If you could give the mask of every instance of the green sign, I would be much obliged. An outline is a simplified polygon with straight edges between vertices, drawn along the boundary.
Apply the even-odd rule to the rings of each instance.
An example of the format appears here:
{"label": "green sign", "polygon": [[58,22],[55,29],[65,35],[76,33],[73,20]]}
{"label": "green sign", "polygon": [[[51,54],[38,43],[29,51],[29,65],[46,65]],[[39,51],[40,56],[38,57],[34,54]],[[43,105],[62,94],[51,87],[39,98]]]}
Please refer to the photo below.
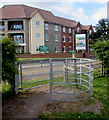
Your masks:
{"label": "green sign", "polygon": [[41,52],[48,53],[49,51],[49,46],[39,46],[39,52]]}
{"label": "green sign", "polygon": [[76,53],[76,51],[74,50],[72,50],[72,53]]}

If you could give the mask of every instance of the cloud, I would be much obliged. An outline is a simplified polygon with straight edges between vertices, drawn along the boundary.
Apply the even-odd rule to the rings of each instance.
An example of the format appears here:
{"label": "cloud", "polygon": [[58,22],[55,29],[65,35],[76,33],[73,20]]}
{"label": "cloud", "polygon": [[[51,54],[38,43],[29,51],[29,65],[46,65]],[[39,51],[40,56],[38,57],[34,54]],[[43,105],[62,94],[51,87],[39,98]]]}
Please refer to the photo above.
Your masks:
{"label": "cloud", "polygon": [[108,7],[104,6],[100,8],[96,11],[95,12],[91,17],[94,21],[97,21],[102,18],[107,18],[107,8]]}
{"label": "cloud", "polygon": [[[93,24],[93,25],[97,24],[98,20],[102,18],[106,18],[107,13],[106,2],[109,0],[96,0],[96,4],[101,4],[99,8],[95,9],[95,8],[93,9],[89,7],[88,9],[91,11],[91,15],[87,14],[87,10],[84,7],[80,6],[75,6],[74,2],[79,2],[88,5],[86,4],[90,1],[92,1],[90,2],[94,1],[95,4],[95,1],[94,0],[90,0],[87,2],[87,0],[67,0],[67,2],[64,0],[37,0],[33,1],[35,0],[29,0],[29,2],[26,1],[28,0],[18,0],[14,2],[11,1],[13,0],[4,0],[6,1],[1,3],[3,4],[0,4],[0,8],[1,7],[5,4],[14,4],[12,3],[19,4],[26,4],[31,6],[40,8],[48,10],[54,13],[54,15],[63,17],[71,19],[78,21],[79,21],[83,24]],[[41,2],[38,2],[39,1]],[[44,1],[46,2],[43,2]],[[64,2],[61,2],[62,1]]]}

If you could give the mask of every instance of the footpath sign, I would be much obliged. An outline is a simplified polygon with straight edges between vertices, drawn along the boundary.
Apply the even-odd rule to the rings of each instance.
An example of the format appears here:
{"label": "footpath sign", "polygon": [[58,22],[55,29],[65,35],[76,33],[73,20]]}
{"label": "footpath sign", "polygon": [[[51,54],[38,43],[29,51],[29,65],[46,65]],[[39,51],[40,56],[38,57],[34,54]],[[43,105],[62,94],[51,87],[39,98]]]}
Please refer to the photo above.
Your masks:
{"label": "footpath sign", "polygon": [[76,50],[86,50],[86,34],[76,34]]}

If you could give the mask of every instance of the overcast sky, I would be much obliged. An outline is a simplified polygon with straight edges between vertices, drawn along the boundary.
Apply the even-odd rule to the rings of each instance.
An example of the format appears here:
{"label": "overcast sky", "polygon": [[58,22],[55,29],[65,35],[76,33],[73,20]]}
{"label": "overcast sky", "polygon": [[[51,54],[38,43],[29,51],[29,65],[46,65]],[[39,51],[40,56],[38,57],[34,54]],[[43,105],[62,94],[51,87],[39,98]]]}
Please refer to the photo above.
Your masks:
{"label": "overcast sky", "polygon": [[14,2],[11,0],[2,0],[1,4],[0,5],[0,9],[3,5],[12,4],[23,4],[31,6],[36,7],[47,10],[51,11],[54,15],[70,19],[78,21],[80,21],[80,23],[85,25],[90,24],[95,25],[97,24],[99,19],[103,18],[107,18],[107,1],[109,0],[29,0],[29,2],[26,1],[28,0],[17,0]]}

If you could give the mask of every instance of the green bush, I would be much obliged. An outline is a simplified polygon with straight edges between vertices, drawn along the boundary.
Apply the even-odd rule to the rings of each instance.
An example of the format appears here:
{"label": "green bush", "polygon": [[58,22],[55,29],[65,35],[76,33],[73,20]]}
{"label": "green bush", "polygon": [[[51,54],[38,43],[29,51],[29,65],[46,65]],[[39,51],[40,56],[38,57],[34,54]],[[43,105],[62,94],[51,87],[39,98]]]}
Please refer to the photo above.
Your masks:
{"label": "green bush", "polygon": [[11,89],[13,92],[14,94],[15,92],[15,77],[16,69],[15,65],[16,57],[16,51],[17,47],[14,41],[13,42],[10,38],[6,37],[2,39],[2,81],[6,81],[11,85]]}
{"label": "green bush", "polygon": [[98,58],[98,59],[102,61],[104,69],[104,75],[109,76],[109,41],[103,40],[105,41],[97,41],[93,46],[95,50],[96,55]]}

